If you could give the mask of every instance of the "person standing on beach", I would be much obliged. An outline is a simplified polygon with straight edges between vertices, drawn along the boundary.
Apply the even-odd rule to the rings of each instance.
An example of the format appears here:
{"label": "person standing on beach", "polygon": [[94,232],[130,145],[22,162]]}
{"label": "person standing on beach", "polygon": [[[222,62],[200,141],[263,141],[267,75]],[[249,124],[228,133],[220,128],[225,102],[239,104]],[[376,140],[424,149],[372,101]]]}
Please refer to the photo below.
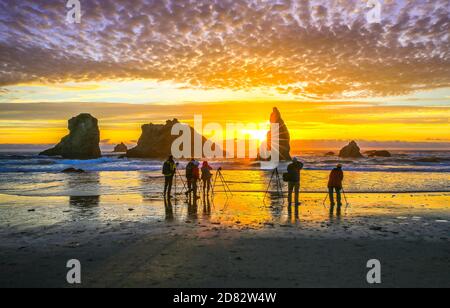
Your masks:
{"label": "person standing on beach", "polygon": [[201,178],[203,182],[203,195],[205,196],[206,192],[208,196],[209,196],[212,185],[211,181],[212,177],[211,169],[212,170],[214,169],[209,165],[207,161],[204,161],[202,166],[201,171],[202,173]]}
{"label": "person standing on beach", "polygon": [[299,200],[300,186],[300,173],[304,166],[304,164],[297,159],[299,158],[294,158],[291,164],[287,168],[289,180],[288,183],[288,203],[290,208],[292,205],[292,194],[295,193],[295,205],[297,208],[300,204]]}
{"label": "person standing on beach", "polygon": [[199,170],[200,163],[197,161],[195,161],[194,164],[192,171],[192,187],[194,201],[195,200],[199,199],[198,195],[197,197],[198,187],[198,182],[200,179],[200,168]]}
{"label": "person standing on beach", "polygon": [[195,161],[195,159],[191,159],[189,163],[187,164],[186,169],[186,176],[188,189],[186,193],[186,197],[187,195],[188,197],[193,190],[193,172]]}
{"label": "person standing on beach", "polygon": [[332,170],[330,175],[328,184],[330,203],[331,207],[331,211],[333,211],[335,205],[334,192],[336,192],[338,210],[342,207],[341,192],[343,188],[343,184],[344,174],[342,168],[343,166],[340,164],[338,164],[337,167]]}
{"label": "person standing on beach", "polygon": [[168,160],[164,163],[163,168],[163,174],[165,178],[164,191],[164,198],[170,199],[171,197],[171,193],[174,177],[176,173],[176,165],[173,156],[169,156]]}

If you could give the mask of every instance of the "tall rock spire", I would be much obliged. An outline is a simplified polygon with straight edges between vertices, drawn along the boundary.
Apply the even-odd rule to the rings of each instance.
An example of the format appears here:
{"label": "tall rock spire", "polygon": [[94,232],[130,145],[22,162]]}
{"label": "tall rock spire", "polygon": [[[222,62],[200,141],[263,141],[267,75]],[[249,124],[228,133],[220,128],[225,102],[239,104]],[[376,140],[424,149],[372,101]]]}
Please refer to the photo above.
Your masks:
{"label": "tall rock spire", "polygon": [[[279,124],[279,133],[278,137],[279,143],[280,161],[287,161],[291,160],[290,149],[290,134],[286,125],[284,121],[281,116],[281,114],[278,109],[279,108],[274,107],[270,119],[271,124]],[[276,137],[270,129],[267,136],[268,148],[271,149],[272,137]]]}

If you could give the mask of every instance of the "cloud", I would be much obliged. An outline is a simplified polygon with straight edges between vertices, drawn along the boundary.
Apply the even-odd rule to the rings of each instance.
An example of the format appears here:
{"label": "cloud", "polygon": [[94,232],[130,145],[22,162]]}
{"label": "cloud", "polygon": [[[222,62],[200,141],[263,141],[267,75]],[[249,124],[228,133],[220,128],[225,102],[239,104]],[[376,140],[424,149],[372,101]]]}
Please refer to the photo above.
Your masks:
{"label": "cloud", "polygon": [[338,1],[312,0],[143,0],[126,1],[100,0],[82,1],[82,22],[79,26],[66,24],[64,3],[39,0],[24,0],[19,2],[0,1],[0,85],[12,85],[27,82],[40,82],[93,81],[107,79],[150,79],[188,84],[192,87],[244,90],[256,88],[275,88],[282,92],[313,99],[340,98],[349,97],[401,95],[416,91],[450,87],[450,65],[449,42],[450,14],[447,0],[384,1],[382,24],[368,24],[365,18],[366,4],[359,0]]}

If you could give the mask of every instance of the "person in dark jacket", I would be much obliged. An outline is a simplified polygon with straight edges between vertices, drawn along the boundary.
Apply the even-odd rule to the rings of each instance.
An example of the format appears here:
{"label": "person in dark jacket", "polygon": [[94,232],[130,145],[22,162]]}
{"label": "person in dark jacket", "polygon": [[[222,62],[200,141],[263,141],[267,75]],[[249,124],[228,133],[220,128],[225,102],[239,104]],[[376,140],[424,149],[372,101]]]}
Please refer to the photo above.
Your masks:
{"label": "person in dark jacket", "polygon": [[341,164],[340,163],[337,167],[332,170],[329,179],[328,185],[330,202],[332,211],[335,205],[334,192],[336,192],[337,198],[337,204],[339,209],[342,207],[341,192],[343,188],[343,183],[344,175]]}
{"label": "person in dark jacket", "polygon": [[193,171],[194,167],[195,159],[191,159],[191,161],[187,164],[186,169],[186,175],[188,190],[187,189],[186,196],[188,196],[193,190]]}
{"label": "person in dark jacket", "polygon": [[209,164],[207,161],[204,161],[201,169],[201,173],[202,173],[201,177],[203,184],[203,195],[207,195],[206,194],[209,196],[212,185],[211,178],[212,180],[212,175],[211,170],[213,170],[213,169]]}
{"label": "person in dark jacket", "polygon": [[294,158],[292,162],[288,167],[289,182],[288,183],[288,203],[290,208],[292,205],[292,193],[295,193],[295,206],[299,206],[300,204],[299,200],[300,186],[300,173],[304,166],[305,165],[296,158]]}
{"label": "person in dark jacket", "polygon": [[169,200],[171,197],[171,193],[174,177],[176,173],[176,165],[173,156],[169,156],[168,160],[164,163],[163,168],[163,174],[165,178],[164,191],[164,198],[166,198],[166,196]]}

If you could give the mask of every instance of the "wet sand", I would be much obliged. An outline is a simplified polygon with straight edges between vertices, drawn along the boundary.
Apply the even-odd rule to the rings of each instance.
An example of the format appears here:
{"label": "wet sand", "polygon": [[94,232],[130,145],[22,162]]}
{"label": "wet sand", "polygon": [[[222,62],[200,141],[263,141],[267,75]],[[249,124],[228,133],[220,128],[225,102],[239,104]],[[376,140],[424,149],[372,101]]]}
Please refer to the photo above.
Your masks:
{"label": "wet sand", "polygon": [[66,283],[66,261],[77,258],[82,264],[82,287],[299,287],[370,287],[366,281],[366,262],[371,259],[379,259],[382,265],[382,287],[450,287],[450,213],[448,206],[450,193],[349,195],[350,207],[342,210],[341,215],[331,214],[322,204],[323,196],[316,194],[303,195],[303,204],[297,215],[274,197],[264,203],[262,194],[238,194],[228,201],[222,193],[211,204],[200,202],[197,207],[189,206],[182,200],[168,208],[157,198],[134,195],[124,196],[55,197],[21,197],[1,195],[0,217],[0,287],[72,287]]}

